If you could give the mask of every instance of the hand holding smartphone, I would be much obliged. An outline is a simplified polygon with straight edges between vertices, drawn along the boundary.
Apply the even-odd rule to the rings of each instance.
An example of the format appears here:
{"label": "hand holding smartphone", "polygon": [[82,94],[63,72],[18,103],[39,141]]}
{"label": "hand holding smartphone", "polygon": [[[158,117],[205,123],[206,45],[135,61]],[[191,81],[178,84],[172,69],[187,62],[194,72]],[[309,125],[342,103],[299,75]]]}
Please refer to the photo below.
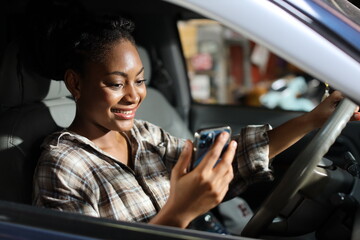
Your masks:
{"label": "hand holding smartphone", "polygon": [[[206,154],[215,142],[216,139],[218,135],[225,131],[229,133],[230,136],[231,134],[231,128],[228,126],[222,126],[220,127],[205,128],[203,129],[197,130],[194,135],[194,140],[193,144],[194,148],[193,151],[193,156],[192,161],[190,166],[190,170],[194,169],[202,160]],[[230,141],[230,138],[229,138],[222,152],[223,153],[226,149]],[[221,161],[221,155],[219,159],[217,162]]]}

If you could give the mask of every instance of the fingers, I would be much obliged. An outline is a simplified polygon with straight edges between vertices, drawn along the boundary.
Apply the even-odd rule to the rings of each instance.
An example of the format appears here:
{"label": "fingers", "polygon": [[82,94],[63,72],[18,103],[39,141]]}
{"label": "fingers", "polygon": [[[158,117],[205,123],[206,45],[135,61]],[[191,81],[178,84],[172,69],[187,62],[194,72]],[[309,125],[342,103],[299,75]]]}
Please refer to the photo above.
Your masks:
{"label": "fingers", "polygon": [[[315,122],[317,118],[318,119],[322,121],[319,122],[321,122],[320,127],[322,124],[322,122],[326,120],[332,113],[336,108],[339,103],[344,97],[341,92],[337,91],[334,91],[333,93],[322,102],[321,102],[315,110],[316,115],[315,116]],[[324,118],[323,119],[323,120],[320,119]]]}
{"label": "fingers", "polygon": [[216,165],[215,169],[221,176],[221,174],[225,174],[229,171],[233,172],[232,171],[232,162],[233,162],[236,151],[237,146],[237,142],[235,141],[231,141],[227,149],[223,155],[222,158],[222,160]]}
{"label": "fingers", "polygon": [[215,164],[218,160],[225,145],[226,144],[229,137],[229,133],[225,132],[221,132],[223,133],[219,134],[215,141],[215,142],[198,166],[195,168],[199,170],[199,171],[208,170],[212,170]]}
{"label": "fingers", "polygon": [[230,167],[230,168],[226,173],[226,174],[221,177],[218,177],[214,179],[214,191],[215,191],[217,195],[217,199],[220,201],[216,204],[218,204],[222,201],[227,192],[229,188],[229,185],[232,180],[234,176],[232,167]]}
{"label": "fingers", "polygon": [[231,164],[234,158],[237,146],[237,142],[233,140],[229,143],[229,144],[227,149],[223,155],[223,159],[222,157],[223,162],[229,163]]}
{"label": "fingers", "polygon": [[327,101],[329,105],[330,104],[332,111],[344,97],[341,92],[337,91],[334,91],[326,100],[325,98],[326,103]]}
{"label": "fingers", "polygon": [[335,101],[339,101],[343,99],[344,97],[341,92],[337,91],[335,91],[330,95],[334,102]]}
{"label": "fingers", "polygon": [[[338,105],[336,104],[344,98],[344,96],[340,93],[342,92],[336,91],[335,91],[331,94],[332,98],[332,103],[336,105]],[[359,121],[360,119],[360,112],[357,111],[359,111],[359,107],[355,107],[357,108],[354,111],[354,113],[350,120],[353,121]]]}
{"label": "fingers", "polygon": [[[200,173],[200,171],[208,177],[213,183],[213,187],[217,191],[227,188],[234,176],[232,164],[235,154],[237,146],[237,141],[231,141],[228,146],[226,150],[223,154],[220,162],[214,167],[215,164],[218,160],[223,148],[227,141],[229,134],[224,134],[225,143],[220,139],[216,146],[210,150],[208,156],[207,154],[208,159],[203,159],[201,165],[204,161],[206,163],[201,166],[200,163],[196,170]],[[211,154],[211,152],[212,151],[215,153]],[[214,159],[210,159],[212,157]]]}
{"label": "fingers", "polygon": [[220,189],[227,188],[234,177],[234,174],[233,169],[231,164],[229,165],[225,165],[228,167],[225,167],[221,168],[221,172],[217,172],[213,174],[215,174],[215,177],[213,177],[214,181],[214,185],[218,187],[215,188]]}
{"label": "fingers", "polygon": [[359,111],[359,107],[356,107],[356,108],[353,115],[350,120],[351,121],[359,121],[360,119],[360,112],[357,111]]}
{"label": "fingers", "polygon": [[358,112],[354,113],[355,114],[351,117],[350,121],[359,121],[360,119],[360,113]]}
{"label": "fingers", "polygon": [[[198,211],[199,208],[208,210],[221,202],[229,188],[229,184],[233,177],[232,160],[234,157],[236,146],[236,142],[231,142],[221,158],[223,159],[219,163],[221,167],[215,169],[214,166],[219,157],[226,142],[229,137],[229,133],[222,133],[215,141],[214,145],[198,166],[191,172],[187,174],[185,169],[186,169],[191,160],[192,152],[192,142],[186,142],[184,148],[181,153],[177,163],[172,170],[170,195],[169,199],[177,199],[176,202],[179,203],[179,198],[184,200],[185,204],[179,204],[182,205],[186,205],[191,209],[191,212]],[[189,204],[189,198],[190,199],[193,204]],[[183,212],[187,211],[185,208]]]}
{"label": "fingers", "polygon": [[186,170],[189,165],[191,161],[192,153],[192,145],[191,141],[187,140],[185,143],[182,151],[177,162],[172,171],[172,177],[174,177],[176,179],[185,174],[186,172]]}

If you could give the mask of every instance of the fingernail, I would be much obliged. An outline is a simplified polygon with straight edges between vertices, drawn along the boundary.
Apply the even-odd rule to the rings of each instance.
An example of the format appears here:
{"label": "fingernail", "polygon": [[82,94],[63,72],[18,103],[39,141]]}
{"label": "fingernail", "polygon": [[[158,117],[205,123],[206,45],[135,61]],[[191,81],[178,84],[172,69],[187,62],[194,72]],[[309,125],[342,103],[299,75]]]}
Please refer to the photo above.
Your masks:
{"label": "fingernail", "polygon": [[222,138],[227,138],[228,134],[227,132],[223,132],[222,134]]}
{"label": "fingernail", "polygon": [[189,147],[189,142],[187,141],[185,141],[184,146],[184,150],[187,150]]}
{"label": "fingernail", "polygon": [[360,113],[354,113],[354,116],[355,120],[360,120]]}

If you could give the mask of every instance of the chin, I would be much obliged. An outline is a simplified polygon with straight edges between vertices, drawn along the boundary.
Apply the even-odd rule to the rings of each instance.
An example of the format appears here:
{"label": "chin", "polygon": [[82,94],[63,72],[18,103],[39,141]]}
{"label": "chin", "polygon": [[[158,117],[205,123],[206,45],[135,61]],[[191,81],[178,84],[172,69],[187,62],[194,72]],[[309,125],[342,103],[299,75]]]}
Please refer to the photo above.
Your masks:
{"label": "chin", "polygon": [[132,128],[134,124],[134,119],[130,119],[132,120],[126,120],[125,122],[125,120],[120,123],[117,124],[116,131],[124,132],[126,131],[130,131]]}

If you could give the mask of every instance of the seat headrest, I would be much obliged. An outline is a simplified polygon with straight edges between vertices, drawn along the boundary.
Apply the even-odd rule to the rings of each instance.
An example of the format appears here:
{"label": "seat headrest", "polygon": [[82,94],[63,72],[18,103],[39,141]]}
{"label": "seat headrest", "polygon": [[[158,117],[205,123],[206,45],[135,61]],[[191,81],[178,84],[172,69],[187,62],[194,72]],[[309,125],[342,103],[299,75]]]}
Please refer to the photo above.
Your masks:
{"label": "seat headrest", "polygon": [[151,61],[148,53],[144,47],[137,45],[137,49],[143,64],[144,70],[144,74],[146,81],[147,79],[146,84],[148,85],[151,79]]}
{"label": "seat headrest", "polygon": [[64,82],[65,81],[51,80],[50,79],[50,84],[49,89],[47,94],[43,100],[48,100],[60,98],[65,97],[70,97],[71,95]]}
{"label": "seat headrest", "polygon": [[0,106],[4,109],[27,103],[41,101],[45,99],[50,99],[68,96],[70,96],[70,94],[62,81],[56,81],[45,78],[34,72],[26,68],[21,62],[18,45],[14,43],[10,43],[7,47],[2,59],[0,69]]}
{"label": "seat headrest", "polygon": [[1,62],[2,64],[0,68],[0,102],[1,106],[5,108],[10,107],[16,106],[22,103],[37,101],[41,99],[46,96],[49,85],[49,81],[33,73],[28,72],[20,63],[19,58],[20,58],[18,46],[15,44],[10,44],[6,49],[4,53],[3,58]]}

